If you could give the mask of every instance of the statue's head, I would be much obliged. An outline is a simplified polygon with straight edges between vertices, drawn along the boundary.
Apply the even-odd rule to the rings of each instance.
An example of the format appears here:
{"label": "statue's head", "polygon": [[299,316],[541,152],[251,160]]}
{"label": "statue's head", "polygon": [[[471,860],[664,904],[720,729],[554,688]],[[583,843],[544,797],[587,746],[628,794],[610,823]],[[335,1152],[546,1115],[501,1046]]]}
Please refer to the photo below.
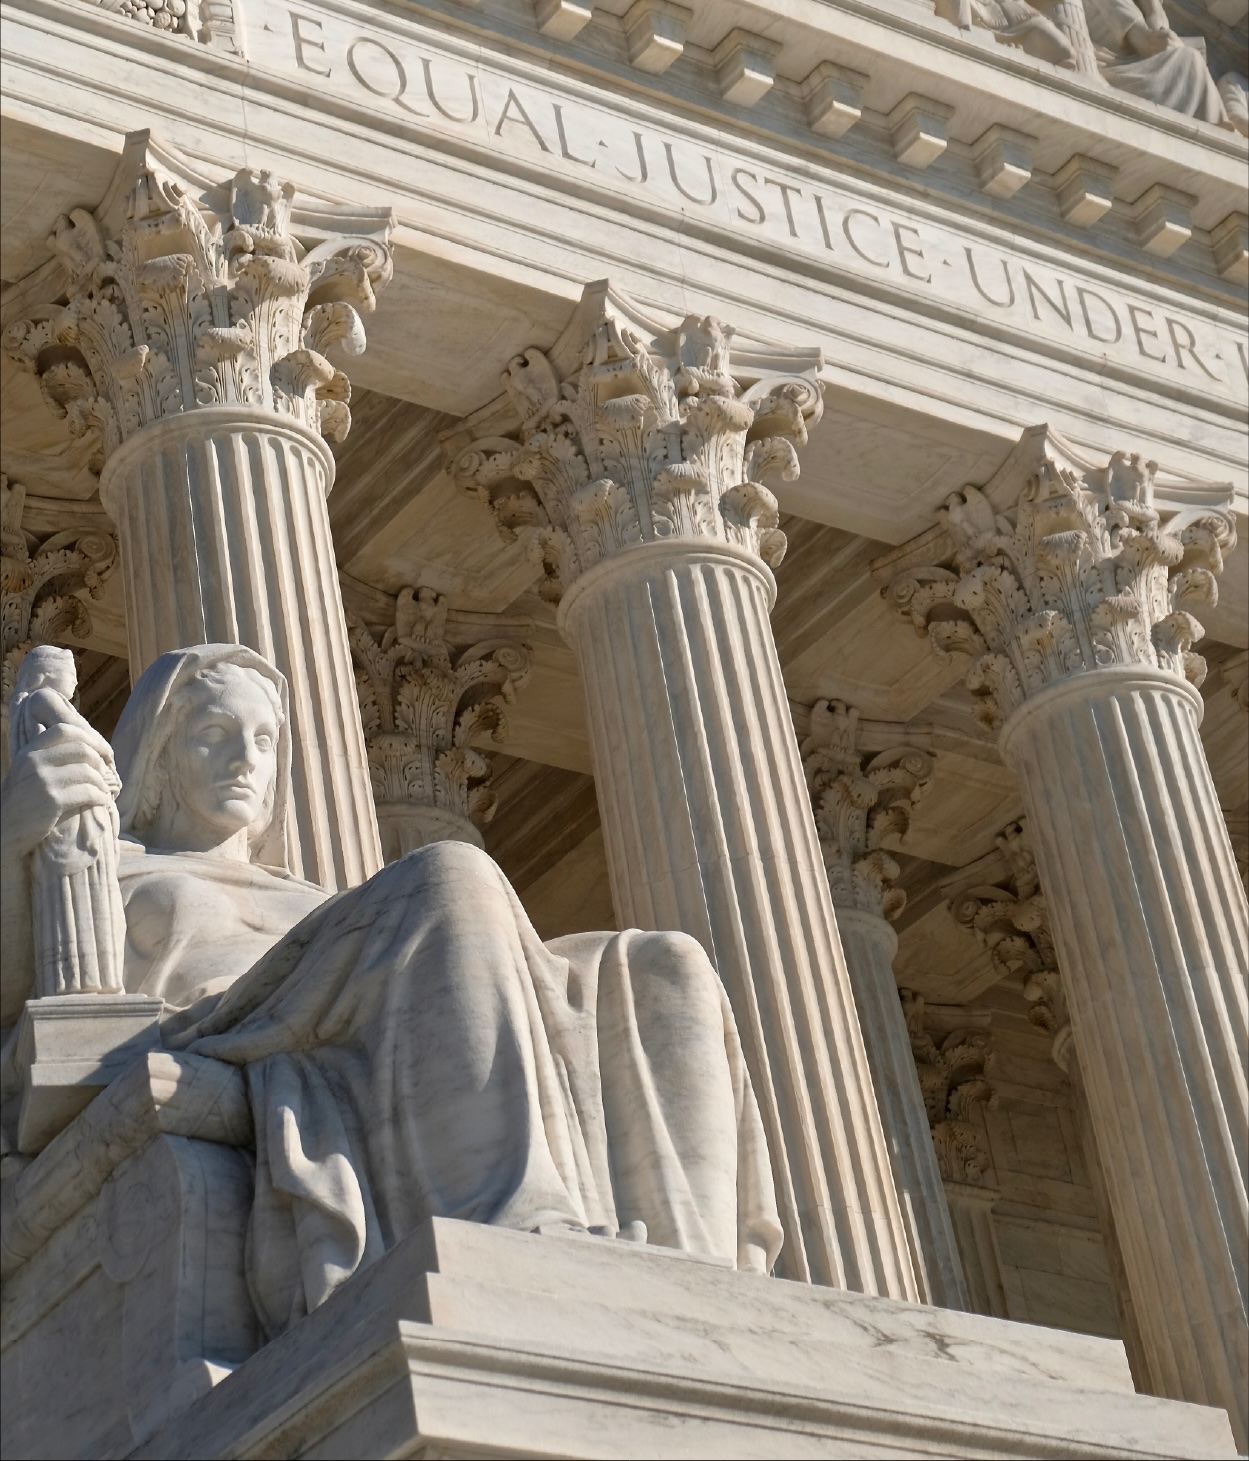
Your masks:
{"label": "statue's head", "polygon": [[255,652],[238,645],[203,645],[162,655],[149,666],[135,686],[113,740],[123,790],[118,805],[122,833],[146,845],[167,850],[199,850],[244,841],[249,858],[273,866],[286,866],[284,829],[290,762],[286,683],[281,673]]}

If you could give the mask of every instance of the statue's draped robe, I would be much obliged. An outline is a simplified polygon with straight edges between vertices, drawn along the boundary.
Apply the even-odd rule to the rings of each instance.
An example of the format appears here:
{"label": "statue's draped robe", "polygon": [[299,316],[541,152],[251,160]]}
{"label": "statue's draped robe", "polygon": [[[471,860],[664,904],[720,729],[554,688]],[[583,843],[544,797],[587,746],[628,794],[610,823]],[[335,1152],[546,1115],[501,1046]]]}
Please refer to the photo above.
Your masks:
{"label": "statue's draped robe", "polygon": [[[162,655],[140,676],[112,740],[121,778],[119,875],[126,916],[125,987],[165,999],[164,1043],[244,1068],[255,1122],[256,1188],[247,1249],[248,1279],[265,1328],[275,1335],[432,1215],[531,1229],[568,1227],[647,1239],[764,1272],[776,1259],[781,1237],[762,1126],[723,989],[701,945],[684,934],[631,932],[575,935],[544,946],[503,874],[485,853],[463,843],[434,843],[385,868],[362,886],[332,897],[291,874],[288,857],[290,737],[285,680],[270,664],[242,645],[203,645]],[[247,842],[248,859],[146,848],[146,836],[165,797],[178,794],[168,754],[191,680],[226,663],[268,679],[282,708],[275,783]]]}
{"label": "statue's draped robe", "polygon": [[1110,85],[1185,114],[1217,124],[1227,122],[1221,96],[1207,66],[1204,50],[1185,44],[1170,46],[1150,56],[1139,56],[1130,47],[1126,35],[1133,26],[1144,23],[1144,14],[1132,0],[1084,0],[1090,36],[1095,48],[1101,73]]}
{"label": "statue's draped robe", "polygon": [[[502,873],[485,854],[463,843],[438,843],[414,853],[312,911],[241,978],[168,1023],[167,1044],[245,1067],[256,1130],[256,1192],[248,1244],[248,1278],[265,1327],[273,1335],[319,1303],[346,1278],[434,1214],[525,1229],[567,1224],[608,1234],[644,1222],[650,1242],[715,1255],[743,1267],[769,1268],[781,1240],[762,1128],[725,995],[702,948],[686,935],[657,933],[583,934],[543,945]],[[135,854],[123,860],[127,901],[189,862],[185,855]],[[235,863],[216,870],[236,891],[244,878],[251,898],[263,904],[267,892],[289,897],[286,881],[261,867]],[[214,935],[187,925],[200,899],[173,900],[183,948]],[[213,880],[212,858],[197,858],[198,875]]]}

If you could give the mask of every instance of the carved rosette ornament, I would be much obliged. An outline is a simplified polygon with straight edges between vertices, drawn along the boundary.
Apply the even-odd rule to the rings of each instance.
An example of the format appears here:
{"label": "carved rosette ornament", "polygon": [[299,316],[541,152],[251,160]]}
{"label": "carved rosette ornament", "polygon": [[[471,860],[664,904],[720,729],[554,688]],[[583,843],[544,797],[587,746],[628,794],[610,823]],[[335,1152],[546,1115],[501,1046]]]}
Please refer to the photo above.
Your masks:
{"label": "carved rosette ornament", "polygon": [[1190,647],[1204,632],[1190,608],[1217,602],[1216,576],[1236,536],[1230,511],[1210,506],[1164,506],[1155,503],[1156,463],[1117,451],[1104,468],[1083,470],[1064,451],[1045,449],[1024,484],[1012,513],[1002,512],[987,493],[970,486],[950,496],[940,513],[947,552],[935,565],[912,568],[896,577],[884,592],[891,604],[944,654],[963,653],[972,658],[966,685],[980,700],[978,715],[986,728],[995,729],[1028,697],[1059,680],[1106,666],[1161,668],[1200,685],[1206,664]]}
{"label": "carved rosette ornament", "polygon": [[552,602],[593,565],[633,546],[660,541],[723,542],[747,549],[772,568],[781,562],[786,544],[775,497],[760,479],[774,472],[791,481],[799,472],[796,450],[823,408],[814,374],[747,367],[748,382],[730,359],[732,330],[711,317],[687,316],[676,329],[651,334],[605,311],[590,335],[580,365],[563,382],[551,360],[536,348],[512,359],[501,380],[521,424],[515,437],[481,437],[460,454],[453,467],[457,483],[489,504],[505,539],[521,538],[546,575],[540,593]]}
{"label": "carved rosette ornament", "polygon": [[1063,982],[1059,970],[1043,894],[1039,890],[1035,858],[1027,843],[1025,823],[1009,824],[995,840],[1011,871],[1003,885],[974,886],[961,891],[950,906],[954,919],[973,933],[988,952],[998,977],[1020,983],[1024,998],[1030,1002],[1029,1021],[1052,1036],[1051,1057],[1066,1071],[1072,1058],[1071,1028]]}
{"label": "carved rosette ornament", "polygon": [[398,596],[394,622],[379,639],[357,618],[347,616],[371,779],[387,861],[428,842],[449,837],[481,843],[480,831],[493,818],[497,800],[489,784],[492,762],[475,747],[484,741],[502,743],[507,729],[505,707],[529,678],[529,653],[525,646],[507,638],[488,639],[457,648],[448,639],[446,600],[428,588],[405,588]]}
{"label": "carved rosette ornament", "polygon": [[2,524],[2,661],[0,755],[8,765],[8,722],[10,702],[19,669],[29,650],[36,645],[65,646],[66,637],[85,638],[93,631],[89,611],[78,591],[85,589],[91,598],[99,597],[103,583],[116,565],[117,549],[113,536],[94,527],[65,530],[40,540],[22,527],[26,497],[25,488],[0,475],[0,520]]}
{"label": "carved rosette ornament", "polygon": [[913,808],[932,779],[935,759],[926,751],[904,744],[870,755],[858,747],[862,734],[876,730],[876,723],[861,721],[858,710],[838,701],[820,700],[812,707],[809,732],[802,742],[801,751],[834,906],[854,908],[892,920],[897,918],[905,905],[906,892],[892,886],[901,869],[887,848],[897,849],[909,830]]}
{"label": "carved rosette ornament", "polygon": [[47,244],[64,267],[68,300],[8,327],[2,339],[7,355],[36,376],[46,402],[77,437],[95,432],[100,442],[97,469],[121,444],[150,423],[205,407],[234,405],[267,409],[338,441],[350,427],[350,384],[324,353],[336,344],[355,356],[366,346],[360,315],[374,309],[374,290],[391,276],[390,251],[374,236],[331,236],[308,247],[292,217],[295,188],[265,171],[241,170],[225,183],[205,189],[198,199],[149,152],[127,197],[120,229],[112,236],[82,207],[59,219]]}
{"label": "carved rosette ornament", "polygon": [[993,1166],[982,1128],[973,1118],[977,1108],[996,1109],[998,1094],[989,1077],[994,1059],[988,1032],[973,1028],[957,1028],[945,1035],[939,1046],[925,1026],[925,1002],[922,996],[905,988],[899,991],[941,1175],[943,1181],[982,1186]]}

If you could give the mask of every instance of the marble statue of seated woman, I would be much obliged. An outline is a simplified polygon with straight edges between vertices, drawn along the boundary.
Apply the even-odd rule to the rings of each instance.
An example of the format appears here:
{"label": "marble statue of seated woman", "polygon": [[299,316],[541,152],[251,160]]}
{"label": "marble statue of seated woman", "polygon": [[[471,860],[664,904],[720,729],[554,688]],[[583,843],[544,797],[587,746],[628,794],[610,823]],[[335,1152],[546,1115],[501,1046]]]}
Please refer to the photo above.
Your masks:
{"label": "marble statue of seated woman", "polygon": [[[524,1229],[589,1231],[708,1254],[760,1273],[771,1269],[781,1242],[765,1140],[730,1009],[706,953],[687,935],[636,931],[577,935],[543,944],[499,868],[474,846],[436,842],[388,866],[363,885],[332,897],[288,872],[284,845],[291,752],[284,678],[259,655],[236,645],[204,645],[163,655],[138,680],[110,747],[83,723],[50,727],[17,751],[4,785],[4,888],[12,895],[33,852],[65,817],[108,804],[113,756],[121,779],[119,876],[125,915],[124,987],[165,1000],[164,1043],[244,1067],[256,1132],[256,1186],[248,1243],[248,1281],[265,1330],[277,1334],[431,1215]],[[33,963],[28,899],[6,896],[0,1019],[11,1026],[30,995]]]}

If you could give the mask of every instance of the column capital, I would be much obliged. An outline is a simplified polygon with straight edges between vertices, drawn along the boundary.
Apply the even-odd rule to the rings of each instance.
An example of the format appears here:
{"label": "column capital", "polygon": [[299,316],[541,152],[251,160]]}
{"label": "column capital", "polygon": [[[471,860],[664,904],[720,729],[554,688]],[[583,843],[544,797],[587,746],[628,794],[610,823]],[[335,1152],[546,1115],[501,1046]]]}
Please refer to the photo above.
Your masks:
{"label": "column capital", "polygon": [[8,710],[17,675],[27,651],[35,645],[66,646],[68,636],[80,640],[92,634],[90,613],[81,593],[96,599],[117,563],[117,541],[104,525],[99,507],[61,502],[41,504],[63,523],[67,514],[81,512],[82,522],[48,532],[49,522],[37,533],[28,519],[26,488],[0,474],[0,521],[2,525],[2,682],[0,686],[0,763],[8,765]]}
{"label": "column capital", "polygon": [[[899,991],[942,1180],[947,1183],[991,1186],[992,1160],[981,1124],[974,1118],[977,1108],[995,1109],[998,1103],[997,1091],[989,1077],[994,1060],[989,1031],[969,1023],[969,1012],[959,1007],[927,1006],[923,996],[906,988]],[[943,1036],[939,1042],[933,1038],[930,1026]]]}
{"label": "column capital", "polygon": [[512,359],[502,377],[504,394],[444,439],[457,484],[489,505],[505,539],[522,538],[545,572],[542,596],[556,602],[578,577],[600,561],[636,546],[657,541],[722,542],[747,549],[770,567],[778,564],[786,548],[775,497],[760,479],[777,472],[789,481],[799,475],[797,452],[822,410],[817,352],[735,349],[732,329],[710,316],[689,315],[673,328],[653,319],[605,284],[589,285],[571,323],[549,354],[533,347]]}
{"label": "column capital", "polygon": [[881,560],[897,571],[883,591],[890,604],[943,654],[963,653],[971,658],[966,685],[980,699],[979,718],[989,728],[998,728],[1020,704],[1052,684],[1109,666],[1168,671],[1200,685],[1206,665],[1190,647],[1204,632],[1192,610],[1217,602],[1216,576],[1235,541],[1231,485],[1161,477],[1157,463],[1119,450],[1100,464],[1044,426],[1028,430],[992,482],[951,494],[938,514],[940,525]]}
{"label": "column capital", "polygon": [[950,900],[950,911],[955,921],[972,932],[988,953],[998,978],[1020,980],[1024,997],[1030,1004],[1029,1021],[1052,1036],[1051,1056],[1064,1071],[1068,1069],[1072,1053],[1071,1028],[1064,985],[1059,969],[1044,896],[1040,891],[1035,858],[1027,834],[1026,823],[1022,820],[1009,824],[995,840],[1009,872],[994,885],[982,884],[966,887]]}
{"label": "column capital", "polygon": [[[898,917],[906,903],[905,891],[892,886],[901,869],[888,849],[897,850],[909,828],[913,809],[932,779],[935,757],[910,741],[910,727],[861,719],[858,710],[838,700],[819,700],[811,707],[809,728],[800,748],[834,905],[840,910],[852,909],[891,920]],[[914,738],[931,737],[929,728],[918,727]]]}
{"label": "column capital", "polygon": [[493,818],[496,802],[490,783],[491,761],[474,746],[483,741],[502,742],[507,730],[505,707],[529,678],[529,649],[511,633],[490,633],[489,615],[449,615],[447,600],[429,588],[404,588],[395,600],[393,621],[379,636],[350,612],[347,619],[371,779],[386,858],[391,860],[429,841],[449,837],[481,844],[480,830]]}
{"label": "column capital", "polygon": [[325,356],[332,345],[358,355],[366,345],[360,315],[374,309],[375,291],[390,278],[389,209],[350,209],[299,198],[294,186],[267,171],[243,168],[227,179],[214,178],[146,132],[130,133],[111,186],[98,210],[78,208],[59,218],[47,244],[61,267],[61,299],[7,328],[2,343],[11,360],[37,376],[44,399],[75,435],[98,437],[97,470],[116,448],[151,423],[207,407],[233,404],[265,409],[336,440],[349,430],[350,382]]}

